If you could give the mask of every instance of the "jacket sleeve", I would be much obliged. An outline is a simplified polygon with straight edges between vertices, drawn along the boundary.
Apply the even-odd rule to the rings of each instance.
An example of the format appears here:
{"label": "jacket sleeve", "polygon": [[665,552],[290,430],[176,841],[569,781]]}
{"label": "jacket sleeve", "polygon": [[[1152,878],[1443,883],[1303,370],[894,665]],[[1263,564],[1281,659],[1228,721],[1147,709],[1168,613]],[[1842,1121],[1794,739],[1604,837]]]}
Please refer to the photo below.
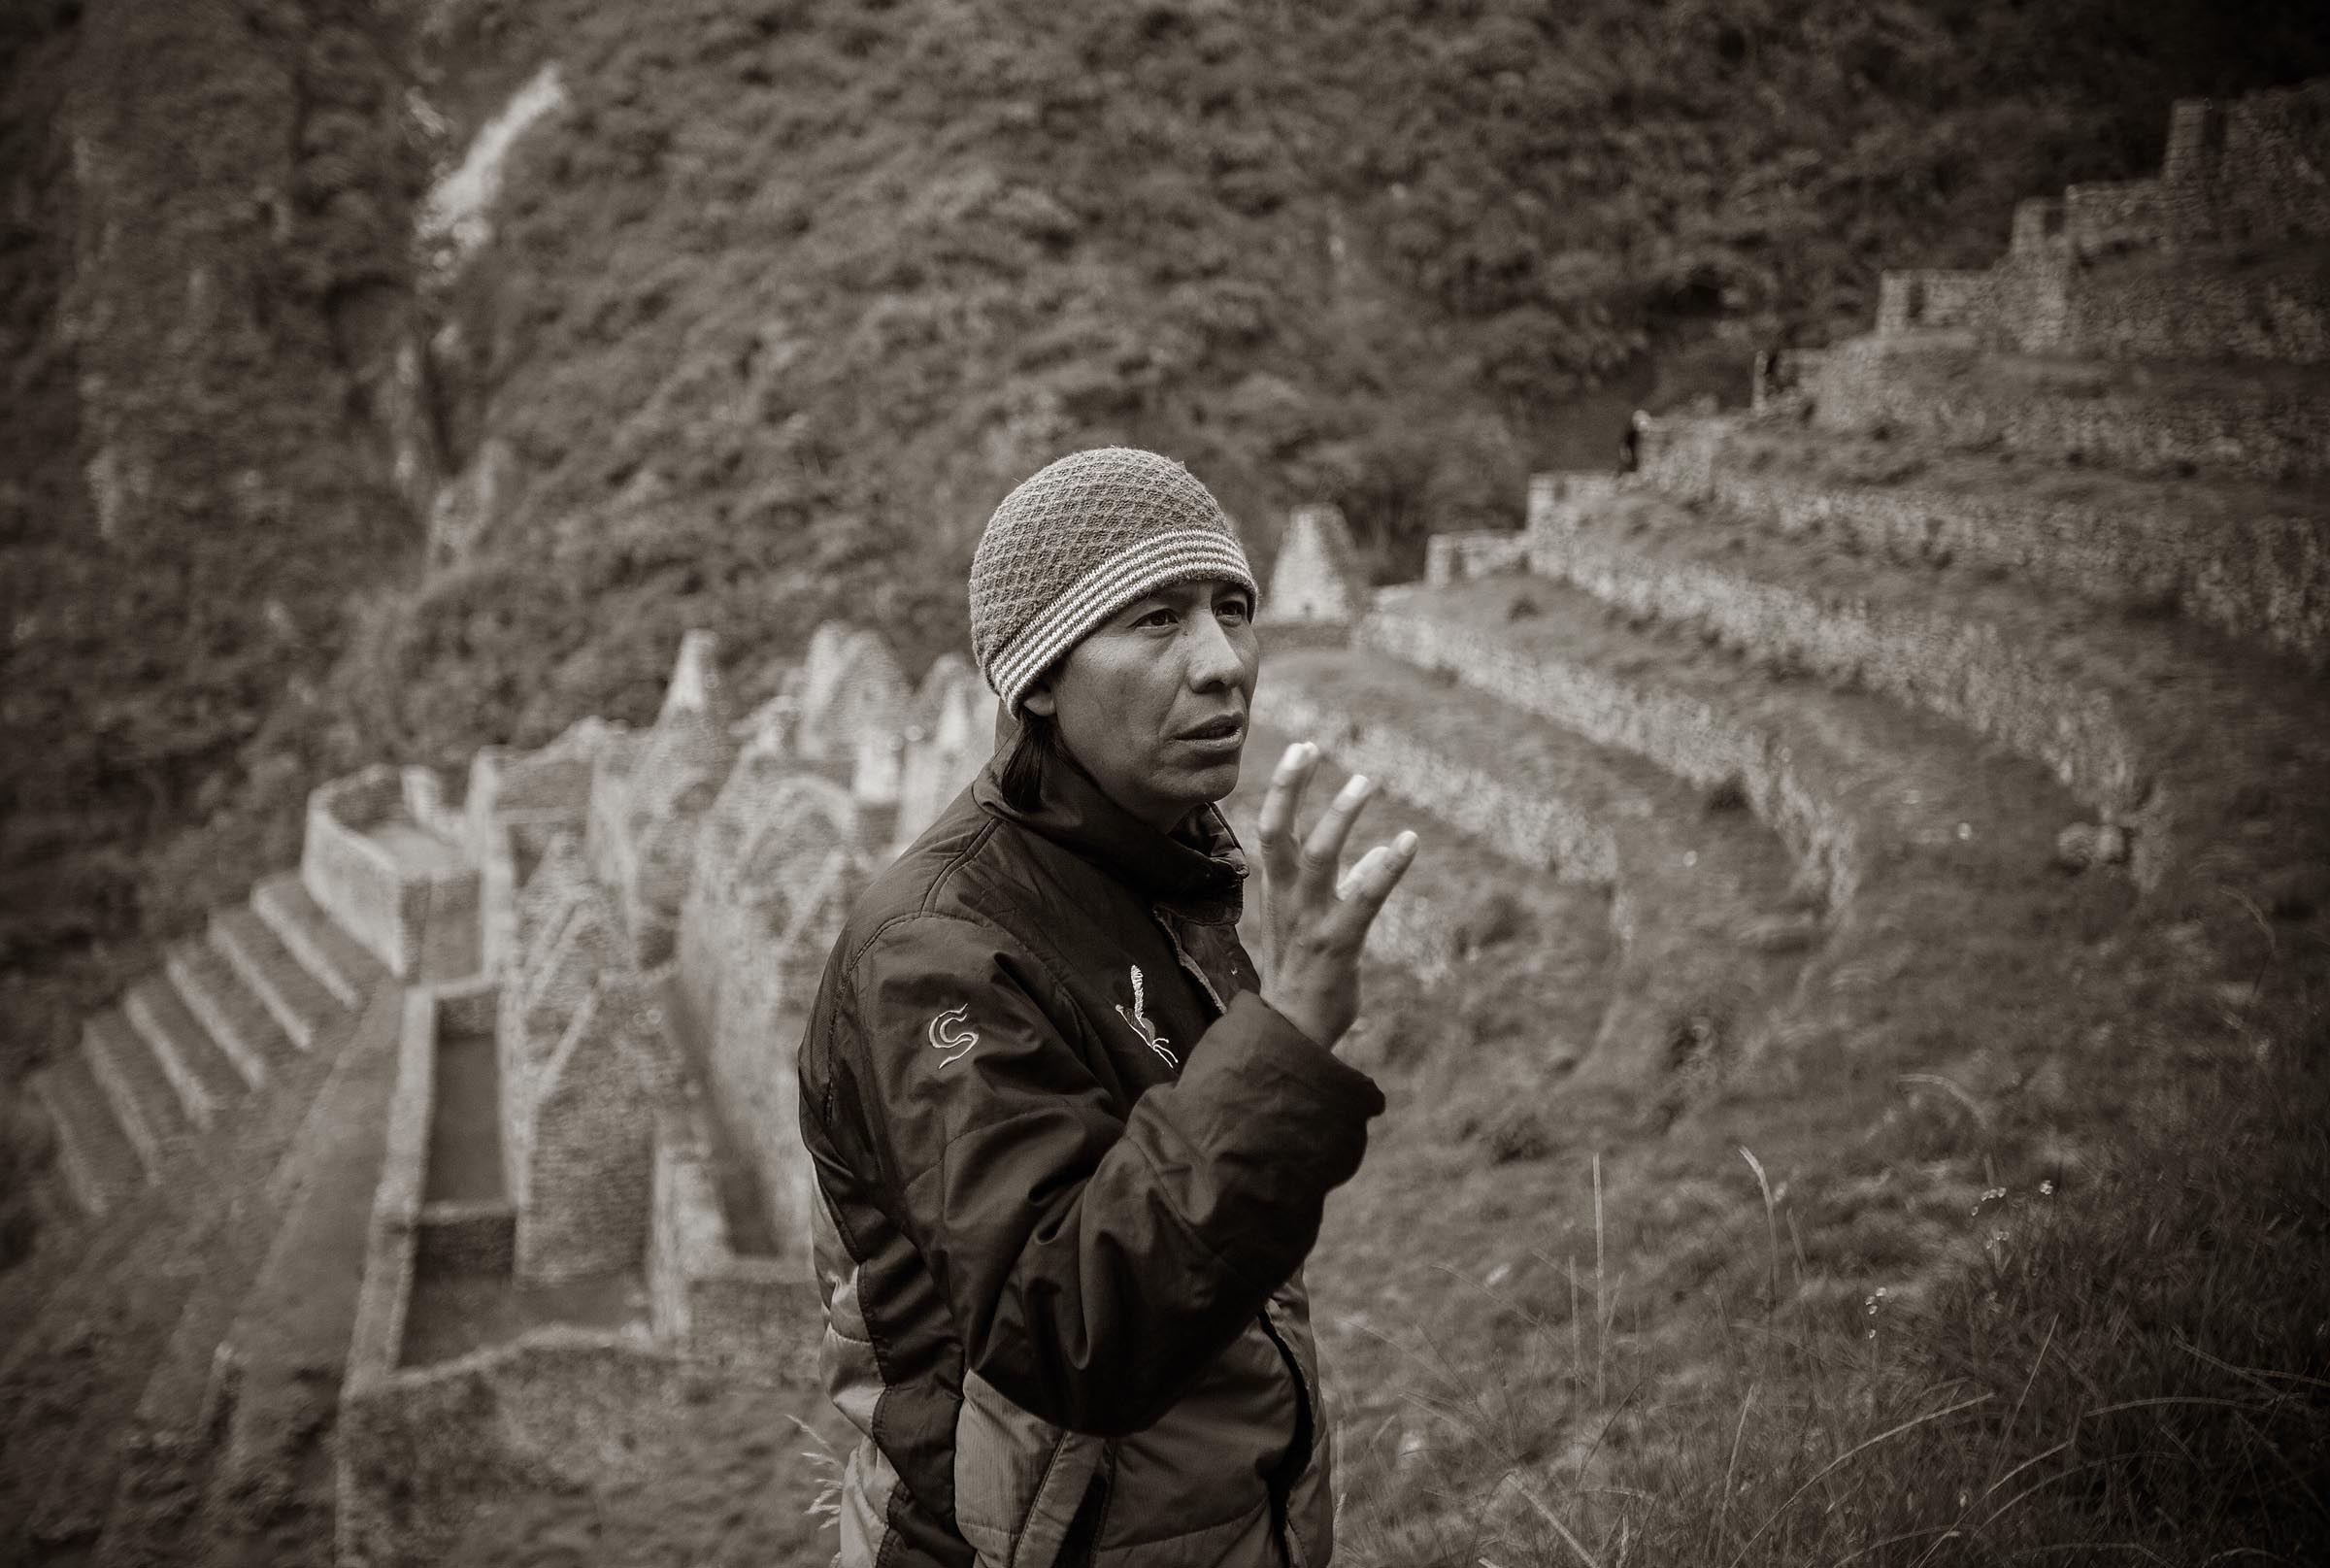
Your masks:
{"label": "jacket sleeve", "polygon": [[1243,993],[1189,1050],[1179,1082],[1150,1089],[1122,1117],[1077,1046],[1077,1011],[1036,959],[989,925],[954,916],[923,914],[888,925],[853,962],[837,1047],[855,1055],[869,1138],[884,1158],[899,1216],[948,1302],[971,1370],[1031,1414],[1071,1430],[1112,1436],[1141,1430],[1161,1417],[1301,1263],[1315,1241],[1326,1193],[1355,1173],[1382,1097],[1372,1081],[1310,1040],[1253,993]]}

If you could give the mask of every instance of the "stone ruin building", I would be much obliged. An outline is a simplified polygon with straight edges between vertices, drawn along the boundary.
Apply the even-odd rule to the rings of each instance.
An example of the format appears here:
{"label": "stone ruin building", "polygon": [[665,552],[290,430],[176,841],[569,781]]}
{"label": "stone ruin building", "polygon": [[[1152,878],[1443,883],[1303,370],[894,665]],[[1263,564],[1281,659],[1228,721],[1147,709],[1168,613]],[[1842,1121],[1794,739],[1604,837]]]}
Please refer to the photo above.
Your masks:
{"label": "stone ruin building", "polygon": [[[2160,178],[2024,204],[1992,269],[1887,275],[1873,333],[1765,363],[1749,412],[1651,419],[1634,472],[1539,475],[1522,531],[1435,537],[1424,583],[1369,590],[1332,508],[1295,513],[1263,607],[1276,650],[1254,712],[1253,756],[1308,735],[1435,837],[1370,947],[1434,984],[1493,939],[1584,945],[1608,996],[1540,1021],[1546,1082],[1652,1104],[1886,1028],[1885,980],[1909,970],[1971,997],[2032,983],[1987,970],[1945,914],[2009,890],[2042,904],[2099,877],[2152,890],[2199,873],[2287,921],[2321,921],[2276,880],[2330,861],[2318,784],[2330,771],[2330,523],[2318,498],[2330,471],[2330,296],[2301,259],[2330,238],[2330,83],[2229,103],[2179,105]],[[651,726],[584,720],[536,751],[482,751],[459,790],[425,769],[372,768],[315,792],[301,859],[183,943],[28,1085],[56,1148],[41,1251],[0,1279],[0,1556],[63,1544],[102,1564],[167,1559],[210,1500],[266,1492],[333,1383],[337,1554],[344,1564],[433,1561],[497,1477],[610,1482],[686,1418],[680,1370],[802,1381],[816,1339],[790,1053],[826,951],[856,890],[986,759],[994,701],[959,656],[912,681],[876,633],[827,625],[754,714],[730,713],[712,638],[691,633]],[[2178,961],[2231,976],[2247,918],[2230,900],[2192,918]],[[18,1395],[40,1364],[92,1368],[69,1408]],[[1978,1087],[2003,1067],[1978,1044],[1952,1069]],[[1482,889],[1497,892],[1502,932],[1481,930]],[[105,1288],[125,1257],[142,1288]]]}
{"label": "stone ruin building", "polygon": [[1346,625],[1363,613],[1367,600],[1367,584],[1348,524],[1339,508],[1324,504],[1296,508],[1287,521],[1260,612],[1265,620],[1279,624]]}

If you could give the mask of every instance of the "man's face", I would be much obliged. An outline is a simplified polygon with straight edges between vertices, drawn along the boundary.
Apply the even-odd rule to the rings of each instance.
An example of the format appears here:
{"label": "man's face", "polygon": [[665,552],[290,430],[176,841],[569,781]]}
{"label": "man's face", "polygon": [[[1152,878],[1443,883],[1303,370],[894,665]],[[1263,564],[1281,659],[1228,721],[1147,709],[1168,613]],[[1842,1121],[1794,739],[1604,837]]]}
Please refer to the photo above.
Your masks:
{"label": "man's face", "polygon": [[1170,833],[1198,809],[1229,794],[1237,783],[1259,663],[1251,596],[1241,586],[1221,580],[1160,586],[1131,602],[1087,636],[1023,699],[1028,711],[1051,717],[1065,746],[1114,801],[1151,825]]}

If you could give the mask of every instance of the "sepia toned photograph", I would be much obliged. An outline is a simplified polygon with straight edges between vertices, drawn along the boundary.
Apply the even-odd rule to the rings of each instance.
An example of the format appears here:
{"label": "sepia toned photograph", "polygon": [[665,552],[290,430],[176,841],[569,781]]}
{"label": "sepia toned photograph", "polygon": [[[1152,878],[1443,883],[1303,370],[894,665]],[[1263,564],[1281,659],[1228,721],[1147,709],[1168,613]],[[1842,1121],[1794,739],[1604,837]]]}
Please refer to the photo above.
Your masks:
{"label": "sepia toned photograph", "polygon": [[2300,0],[0,0],[0,1564],[82,1568],[2313,1568],[2330,1563],[2330,8]]}

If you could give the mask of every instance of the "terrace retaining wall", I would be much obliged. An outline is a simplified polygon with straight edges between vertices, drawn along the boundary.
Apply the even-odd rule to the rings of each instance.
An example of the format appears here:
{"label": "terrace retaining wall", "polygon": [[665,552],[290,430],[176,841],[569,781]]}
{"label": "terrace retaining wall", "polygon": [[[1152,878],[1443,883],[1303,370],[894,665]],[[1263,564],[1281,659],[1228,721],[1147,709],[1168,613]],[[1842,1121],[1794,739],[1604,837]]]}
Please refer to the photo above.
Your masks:
{"label": "terrace retaining wall", "polygon": [[765,1369],[782,1365],[789,1376],[804,1382],[813,1377],[823,1325],[821,1305],[794,1259],[741,1255],[735,1251],[717,1192],[710,1133],[688,1113],[662,1118],[656,1133],[649,1276],[654,1326],[659,1337],[687,1347],[692,1355],[744,1359]]}
{"label": "terrace retaining wall", "polygon": [[310,895],[399,980],[455,979],[476,968],[479,874],[472,866],[420,869],[405,866],[366,830],[386,823],[410,820],[405,812],[406,782],[399,770],[383,763],[316,788],[310,797],[301,866],[301,882]]}
{"label": "terrace retaining wall", "polygon": [[[1526,654],[1492,636],[1386,607],[1360,623],[1354,641],[1422,667],[1453,669],[1466,684],[1598,743],[1645,757],[1665,771],[1707,788],[1735,781],[1746,790],[1754,813],[1778,833],[1797,861],[1800,878],[1835,905],[1850,899],[1861,864],[1855,824],[1795,769],[1789,748],[1771,737],[1741,727],[1704,703],[1635,685],[1581,666]],[[1560,563],[1547,542],[1533,531],[1532,570],[1561,581]]]}
{"label": "terrace retaining wall", "polygon": [[1731,420],[1660,421],[1646,441],[1642,478],[1677,498],[1714,503],[1781,534],[1840,536],[1874,553],[1902,563],[2001,570],[2099,600],[2148,609],[2164,606],[2228,635],[2314,666],[2330,663],[2330,523],[2289,508],[2218,501],[2205,492],[2161,490],[2137,507],[2115,492],[2094,501],[2004,490],[1981,494],[1905,484],[1878,486],[1828,485],[1788,474],[1748,470],[1728,444]]}
{"label": "terrace retaining wall", "polygon": [[[1667,561],[1599,545],[1557,523],[1539,530],[1533,567],[1643,616],[1700,623],[1732,648],[1756,655],[1793,655],[1831,680],[1858,684],[1943,716],[2047,767],[2073,794],[2132,832],[2132,872],[2148,886],[2163,869],[2169,807],[2143,764],[2140,748],[2111,695],[2048,668],[1994,626],[1885,603],[1823,599],[1787,586],[1740,578],[1695,563]],[[1679,753],[1665,764],[1690,774],[1688,754]]]}
{"label": "terrace retaining wall", "polygon": [[2330,402],[2299,384],[2221,383],[2209,391],[2168,395],[2106,377],[2022,385],[1980,370],[1977,346],[1967,334],[1933,333],[1911,339],[1858,338],[1815,355],[1794,354],[1799,391],[1819,427],[1857,433],[1884,424],[1968,450],[2000,445],[2046,458],[2080,453],[2087,460],[2141,471],[2190,471],[2278,482],[2330,476]]}

